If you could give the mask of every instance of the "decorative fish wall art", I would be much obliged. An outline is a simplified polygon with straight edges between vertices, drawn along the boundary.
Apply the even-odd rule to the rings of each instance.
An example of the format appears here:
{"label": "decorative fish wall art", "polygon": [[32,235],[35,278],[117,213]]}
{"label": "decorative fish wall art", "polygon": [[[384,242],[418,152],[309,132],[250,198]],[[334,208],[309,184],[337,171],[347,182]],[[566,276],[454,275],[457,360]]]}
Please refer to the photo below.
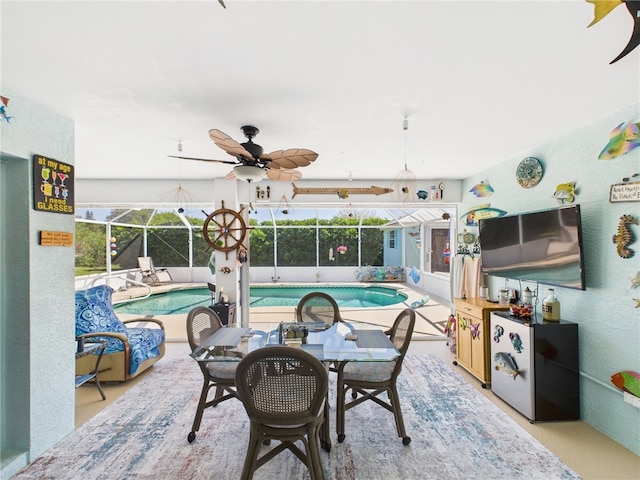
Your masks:
{"label": "decorative fish wall art", "polygon": [[504,216],[507,212],[499,209],[490,207],[490,204],[485,204],[476,207],[470,210],[464,214],[460,217],[460,221],[465,225],[470,226],[478,226],[478,220],[483,219]]}
{"label": "decorative fish wall art", "polygon": [[481,180],[481,182],[473,186],[469,191],[477,197],[487,197],[493,194],[494,190],[488,181]]}
{"label": "decorative fish wall art", "polygon": [[297,195],[304,194],[320,195],[333,194],[337,194],[339,198],[344,199],[349,197],[349,195],[358,194],[368,194],[379,195],[392,193],[393,189],[385,187],[372,186],[370,187],[340,188],[318,187],[298,187],[292,183],[293,189],[292,199]]}
{"label": "decorative fish wall art", "polygon": [[505,352],[496,352],[493,357],[495,364],[495,370],[500,371],[511,377],[515,380],[516,376],[520,373],[518,369],[517,365],[513,357],[509,353]]}
{"label": "decorative fish wall art", "polygon": [[640,373],[634,371],[628,370],[624,370],[616,373],[611,376],[611,381],[614,385],[622,390],[627,392],[637,397],[640,397]]}
{"label": "decorative fish wall art", "polygon": [[617,252],[620,257],[626,259],[633,257],[635,251],[628,247],[635,242],[635,237],[629,225],[637,225],[639,224],[637,219],[631,215],[621,215],[617,229],[617,233],[613,235],[612,240],[615,245],[616,243]]}
{"label": "decorative fish wall art", "polygon": [[557,185],[555,191],[553,195],[557,200],[561,204],[568,203],[572,203],[575,199],[575,182],[565,182]]}
{"label": "decorative fish wall art", "polygon": [[10,99],[6,97],[2,96],[0,96],[0,102],[1,100],[0,109],[0,121],[5,121],[8,123],[10,123],[13,117],[8,115],[7,109],[8,105]]}
{"label": "decorative fish wall art", "polygon": [[640,145],[640,123],[627,123],[623,122],[612,130],[609,141],[600,154],[598,158],[601,160],[611,160],[627,153]]}
{"label": "decorative fish wall art", "polygon": [[597,23],[614,9],[620,5],[625,4],[626,8],[633,19],[633,29],[628,43],[617,57],[609,63],[612,64],[623,58],[640,44],[640,1],[622,0],[585,0],[589,3],[594,4],[594,20],[586,27],[588,28]]}

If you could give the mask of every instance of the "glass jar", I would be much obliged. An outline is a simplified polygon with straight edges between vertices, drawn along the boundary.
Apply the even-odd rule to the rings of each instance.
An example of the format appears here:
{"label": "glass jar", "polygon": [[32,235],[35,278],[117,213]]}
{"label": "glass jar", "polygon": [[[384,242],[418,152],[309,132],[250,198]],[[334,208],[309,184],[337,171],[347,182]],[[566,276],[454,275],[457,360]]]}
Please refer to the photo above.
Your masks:
{"label": "glass jar", "polygon": [[542,306],[542,312],[543,320],[550,321],[560,321],[560,303],[555,293],[554,289],[550,288],[548,291],[548,295],[544,298]]}
{"label": "glass jar", "polygon": [[507,289],[500,289],[498,293],[498,301],[500,305],[509,305],[510,301],[510,297],[509,292]]}
{"label": "glass jar", "polygon": [[525,305],[532,305],[532,301],[533,293],[529,288],[530,287],[527,287],[523,290],[522,295],[522,303]]}

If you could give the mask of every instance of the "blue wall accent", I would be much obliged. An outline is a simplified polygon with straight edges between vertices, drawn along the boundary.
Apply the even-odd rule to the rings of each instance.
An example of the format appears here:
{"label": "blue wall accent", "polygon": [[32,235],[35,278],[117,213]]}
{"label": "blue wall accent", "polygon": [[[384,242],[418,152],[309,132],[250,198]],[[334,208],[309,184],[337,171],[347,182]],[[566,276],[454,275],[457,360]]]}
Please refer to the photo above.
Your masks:
{"label": "blue wall accent", "polygon": [[[609,195],[611,184],[622,183],[622,179],[640,171],[640,147],[611,161],[598,160],[598,156],[608,141],[613,128],[623,122],[640,122],[640,104],[633,104],[555,140],[538,146],[497,166],[466,179],[463,183],[461,214],[478,205],[488,203],[511,214],[544,209],[559,206],[553,194],[558,183],[576,182],[577,196],[575,202],[581,205],[586,268],[587,291],[556,288],[561,304],[561,317],[579,324],[579,347],[581,378],[581,413],[582,419],[634,452],[640,455],[640,410],[624,402],[623,397],[610,382],[611,375],[622,370],[640,371],[640,310],[635,299],[640,298],[640,288],[632,288],[631,279],[640,272],[640,226],[632,226],[636,241],[631,247],[637,252],[631,259],[619,257],[612,239],[622,214],[632,214],[640,221],[640,202],[609,203]],[[529,189],[522,188],[516,181],[516,167],[522,159],[529,156],[540,158],[544,166],[544,176],[538,185]],[[468,191],[482,180],[489,181],[496,192],[491,197],[477,198]],[[504,279],[490,278],[490,296],[495,298],[497,290],[505,285]],[[539,290],[540,304],[549,287],[541,285]],[[520,288],[517,281],[508,281],[508,288]],[[460,226],[477,233],[477,228]]]}
{"label": "blue wall accent", "polygon": [[403,233],[401,229],[394,229],[395,235],[395,248],[389,248],[389,240],[390,230],[384,230],[384,251],[383,256],[384,266],[400,266],[404,265],[402,260],[403,244]]}
{"label": "blue wall accent", "polygon": [[[74,246],[39,246],[40,231],[75,232],[75,221],[73,215],[37,211],[33,210],[32,159],[35,153],[74,165],[74,126],[71,120],[53,112],[2,86],[1,94],[10,99],[11,124],[3,123],[0,129],[3,170],[7,177],[0,179],[7,188],[2,191],[2,262],[0,286],[2,290],[3,308],[1,313],[2,339],[0,346],[2,362],[2,440],[2,478],[7,478],[19,468],[32,461],[74,429],[75,408],[74,370],[75,366],[74,283]],[[10,195],[11,207],[7,201]]]}

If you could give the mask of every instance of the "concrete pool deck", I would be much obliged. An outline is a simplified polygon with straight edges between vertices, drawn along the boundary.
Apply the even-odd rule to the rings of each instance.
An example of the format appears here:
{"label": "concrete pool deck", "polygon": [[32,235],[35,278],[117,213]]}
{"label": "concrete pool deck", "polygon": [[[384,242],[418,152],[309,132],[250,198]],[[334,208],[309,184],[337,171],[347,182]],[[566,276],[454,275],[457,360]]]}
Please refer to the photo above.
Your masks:
{"label": "concrete pool deck", "polygon": [[[343,319],[361,328],[386,328],[391,326],[399,312],[424,297],[425,292],[414,288],[404,283],[369,284],[365,283],[346,283],[338,285],[358,285],[382,286],[394,288],[407,295],[406,301],[393,305],[374,308],[341,308],[340,312]],[[442,340],[446,323],[450,313],[450,305],[448,301],[430,295],[430,300],[416,309],[416,323],[413,340]],[[253,328],[261,330],[268,330],[278,325],[280,321],[294,321],[295,306],[278,306],[276,307],[254,307],[250,309],[249,325]],[[175,315],[148,315],[143,318],[152,318],[161,320],[165,326],[167,342],[186,342],[186,313]],[[123,301],[147,295],[148,291],[145,287],[132,287],[124,291],[115,291],[113,297],[113,304]],[[154,293],[162,293],[170,291],[207,286],[200,283],[175,283],[151,287]],[[124,314],[118,313],[118,317],[123,320],[140,318],[139,315]],[[337,285],[336,283],[319,284],[299,283],[301,284],[288,283],[285,285]],[[258,283],[251,285],[272,286],[279,284],[268,283],[262,284]],[[240,322],[240,314],[238,310],[236,316]]]}

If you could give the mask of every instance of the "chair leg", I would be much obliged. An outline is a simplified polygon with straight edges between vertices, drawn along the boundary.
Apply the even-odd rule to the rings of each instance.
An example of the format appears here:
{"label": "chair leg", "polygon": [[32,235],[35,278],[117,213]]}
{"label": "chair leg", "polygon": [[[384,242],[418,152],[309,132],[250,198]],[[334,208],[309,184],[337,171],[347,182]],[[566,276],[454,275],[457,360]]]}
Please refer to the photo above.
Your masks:
{"label": "chair leg", "polygon": [[345,397],[348,389],[342,381],[339,381],[337,387],[337,394],[336,417],[336,432],[338,436],[338,442],[341,443],[344,441],[345,437],[344,433],[345,431]]}
{"label": "chair leg", "polygon": [[251,424],[249,441],[245,460],[241,476],[241,480],[251,480],[257,468],[257,462],[260,446],[261,435],[258,428],[255,424]]}
{"label": "chair leg", "polygon": [[411,438],[406,435],[405,425],[404,425],[400,402],[395,382],[394,381],[388,390],[387,390],[393,410],[398,436],[401,437],[404,445],[409,445]]}
{"label": "chair leg", "polygon": [[188,435],[188,442],[190,443],[194,441],[196,437],[196,432],[199,430],[204,411],[209,390],[213,385],[205,378],[203,385],[195,417],[193,422],[191,431]]}
{"label": "chair leg", "polygon": [[325,480],[324,472],[320,456],[319,437],[320,425],[315,425],[308,429],[307,435],[308,439],[307,452],[307,461],[310,472],[311,480]]}

